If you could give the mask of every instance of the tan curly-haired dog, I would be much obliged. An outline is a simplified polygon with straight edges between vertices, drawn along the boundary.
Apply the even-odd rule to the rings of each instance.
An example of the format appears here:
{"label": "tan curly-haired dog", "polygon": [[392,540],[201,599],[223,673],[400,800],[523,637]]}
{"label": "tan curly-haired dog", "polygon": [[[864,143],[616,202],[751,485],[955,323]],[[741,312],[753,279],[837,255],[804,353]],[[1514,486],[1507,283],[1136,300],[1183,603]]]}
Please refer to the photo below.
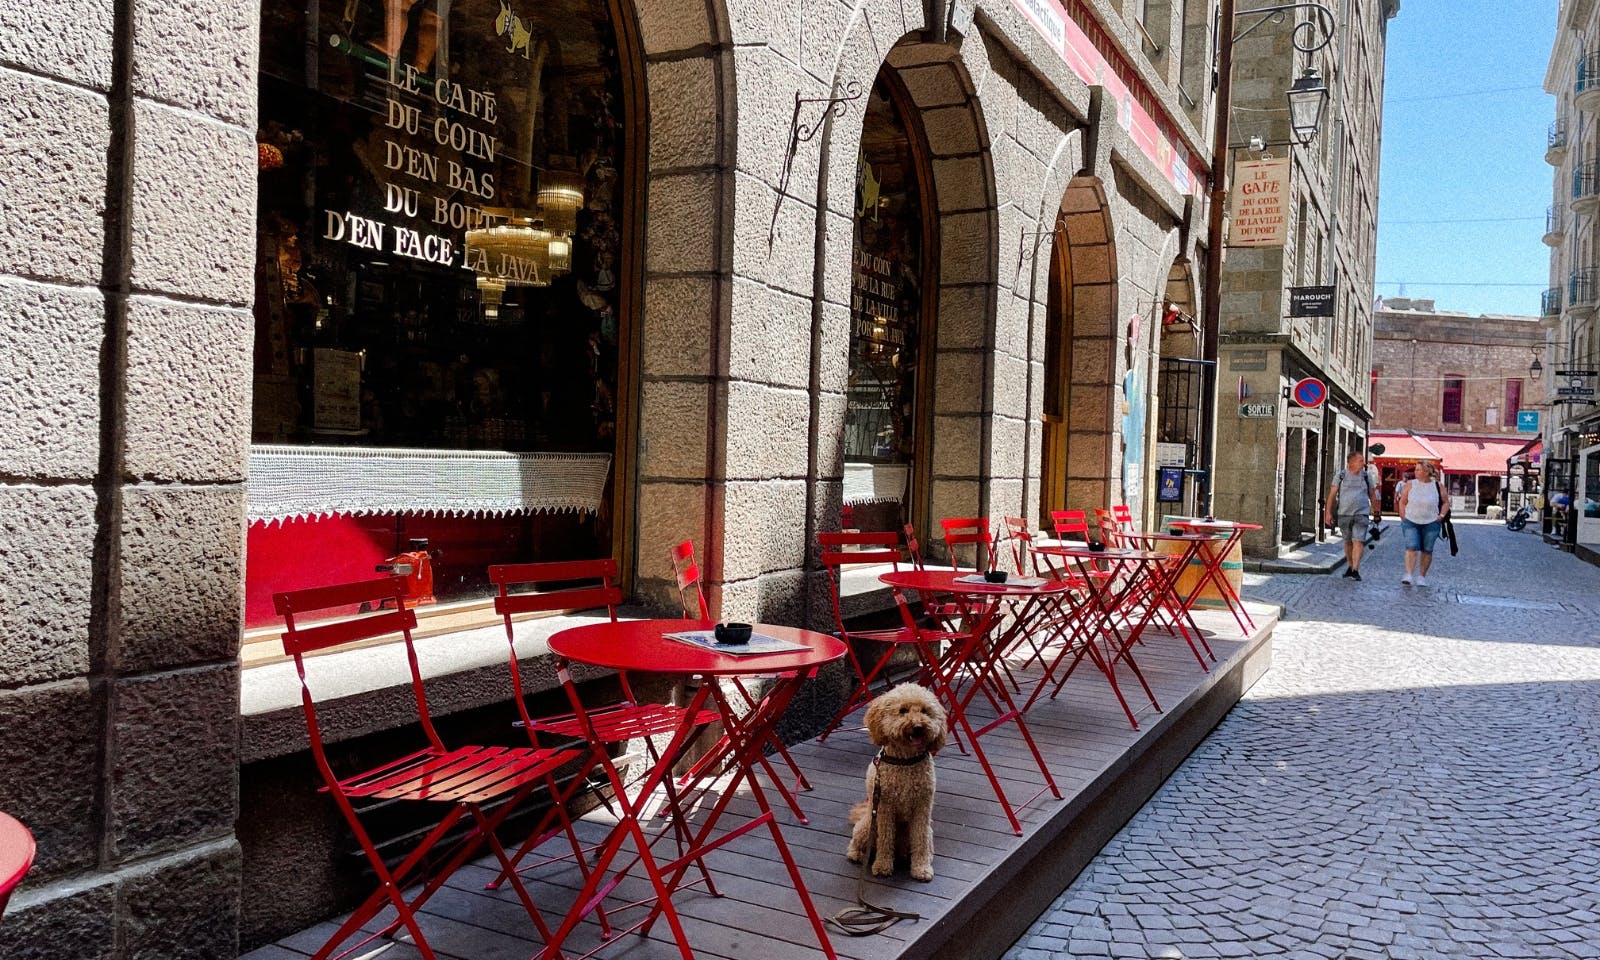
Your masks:
{"label": "tan curly-haired dog", "polygon": [[871,701],[864,722],[873,743],[881,748],[866,773],[866,800],[853,806],[850,816],[853,829],[846,856],[851,862],[860,863],[870,844],[875,846],[872,874],[886,877],[893,872],[896,853],[909,853],[912,877],[922,881],[932,880],[934,847],[932,821],[935,781],[933,755],[946,744],[946,715],[936,696],[921,686],[904,682]]}

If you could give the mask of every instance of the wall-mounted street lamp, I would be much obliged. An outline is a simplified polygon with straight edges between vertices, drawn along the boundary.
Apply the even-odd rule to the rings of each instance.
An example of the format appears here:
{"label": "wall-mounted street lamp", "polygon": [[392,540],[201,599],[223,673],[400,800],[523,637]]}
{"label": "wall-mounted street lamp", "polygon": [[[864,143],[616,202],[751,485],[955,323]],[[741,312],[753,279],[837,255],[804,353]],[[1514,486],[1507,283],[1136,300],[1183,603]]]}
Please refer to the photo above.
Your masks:
{"label": "wall-mounted street lamp", "polygon": [[[1220,336],[1220,293],[1230,147],[1231,87],[1234,44],[1268,21],[1280,21],[1286,14],[1303,9],[1311,12],[1311,17],[1295,26],[1290,34],[1294,50],[1310,55],[1327,47],[1333,38],[1335,21],[1331,9],[1319,2],[1294,2],[1237,11],[1237,19],[1256,17],[1236,33],[1236,0],[1221,0],[1218,18],[1215,86],[1216,96],[1210,202],[1202,329],[1202,360],[1209,362],[1213,381],[1201,394],[1199,469],[1201,486],[1198,504],[1204,516],[1212,513],[1215,467],[1217,408],[1217,385],[1215,375]],[[1328,89],[1315,69],[1310,67],[1287,90],[1292,131],[1302,146],[1310,143],[1317,134],[1328,98]]]}
{"label": "wall-mounted street lamp", "polygon": [[1289,105],[1291,130],[1301,145],[1309,145],[1317,135],[1329,97],[1329,91],[1315,67],[1309,67],[1289,88],[1287,95]]}
{"label": "wall-mounted street lamp", "polygon": [[1530,380],[1537,380],[1542,378],[1543,369],[1543,365],[1537,354],[1535,354],[1529,366],[1528,371]]}

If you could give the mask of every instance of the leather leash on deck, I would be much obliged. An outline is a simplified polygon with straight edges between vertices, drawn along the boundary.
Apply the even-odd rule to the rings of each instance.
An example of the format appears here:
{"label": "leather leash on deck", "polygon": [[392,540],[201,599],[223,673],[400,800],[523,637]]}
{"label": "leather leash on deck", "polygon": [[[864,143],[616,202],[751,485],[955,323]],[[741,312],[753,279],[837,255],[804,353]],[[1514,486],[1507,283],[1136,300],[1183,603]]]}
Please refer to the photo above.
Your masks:
{"label": "leather leash on deck", "polygon": [[[866,888],[871,864],[876,855],[877,817],[881,788],[878,778],[874,776],[874,786],[868,813],[870,826],[860,869],[856,891],[857,906],[843,908],[827,920],[847,936],[857,937],[875,935],[883,932],[902,920],[920,920],[920,913],[896,911],[877,905],[866,899]],[[911,760],[887,757],[881,749],[872,762],[876,765],[885,760],[891,764],[909,766],[922,762],[930,756],[926,752]]]}

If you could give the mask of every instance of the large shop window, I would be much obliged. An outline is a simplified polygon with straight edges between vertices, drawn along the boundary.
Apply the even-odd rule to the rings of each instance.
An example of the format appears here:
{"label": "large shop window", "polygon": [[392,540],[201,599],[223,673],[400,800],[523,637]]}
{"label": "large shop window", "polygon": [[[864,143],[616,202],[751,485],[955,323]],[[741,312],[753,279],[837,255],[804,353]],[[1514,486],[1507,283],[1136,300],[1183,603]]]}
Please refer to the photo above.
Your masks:
{"label": "large shop window", "polygon": [[[622,237],[631,198],[626,150],[631,83],[619,45],[617,13],[607,0],[321,0],[269,3],[263,5],[260,93],[258,245],[253,442],[250,459],[246,626],[273,623],[271,596],[276,591],[370,576],[399,556],[417,572],[416,592],[442,603],[483,598],[490,563],[609,556],[612,552],[621,345],[626,342],[630,257]],[[419,582],[425,557],[433,583]]]}
{"label": "large shop window", "polygon": [[923,178],[921,140],[907,124],[903,93],[894,78],[882,73],[873,87],[865,114],[861,151],[858,161],[852,261],[852,323],[845,430],[844,526],[867,530],[897,530],[909,520],[919,454],[921,404],[918,395],[923,383],[924,290],[931,287],[924,204],[928,195]]}

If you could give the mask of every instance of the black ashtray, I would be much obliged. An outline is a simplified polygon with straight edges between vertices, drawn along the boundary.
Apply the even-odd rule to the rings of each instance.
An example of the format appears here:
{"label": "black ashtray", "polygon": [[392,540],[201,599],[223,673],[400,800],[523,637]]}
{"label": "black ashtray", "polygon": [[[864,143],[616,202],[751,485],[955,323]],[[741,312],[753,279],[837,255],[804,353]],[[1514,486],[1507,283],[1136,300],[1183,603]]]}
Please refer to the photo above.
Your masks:
{"label": "black ashtray", "polygon": [[714,628],[714,637],[719,644],[730,645],[740,645],[748,643],[752,635],[753,629],[752,625],[747,623],[719,623]]}
{"label": "black ashtray", "polygon": [[1104,543],[1100,541],[1090,541],[1088,544],[1088,550],[1092,552],[1103,552],[1106,548]]}
{"label": "black ashtray", "polygon": [[992,570],[986,572],[984,576],[987,582],[994,584],[1003,584],[1007,582],[1008,576],[1007,571],[1003,570]]}

